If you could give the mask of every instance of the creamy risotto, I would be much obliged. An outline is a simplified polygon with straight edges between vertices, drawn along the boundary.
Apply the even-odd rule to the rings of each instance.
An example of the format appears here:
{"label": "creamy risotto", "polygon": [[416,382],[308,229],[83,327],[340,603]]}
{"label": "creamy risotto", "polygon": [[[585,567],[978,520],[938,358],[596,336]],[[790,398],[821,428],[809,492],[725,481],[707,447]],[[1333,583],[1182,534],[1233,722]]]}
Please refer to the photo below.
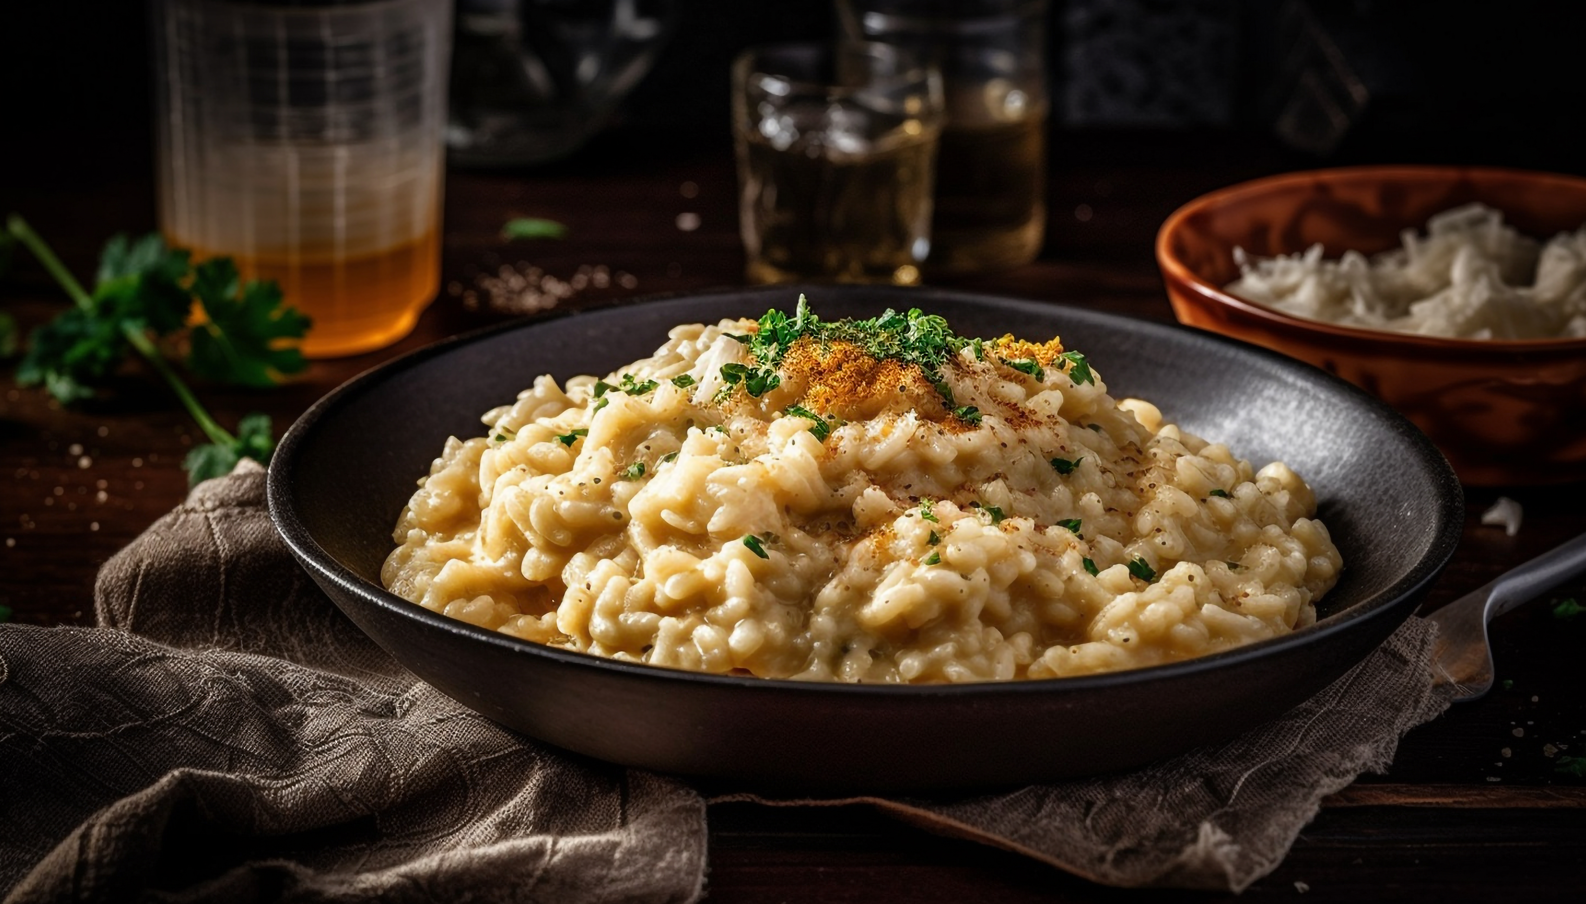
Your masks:
{"label": "creamy risotto", "polygon": [[487,411],[483,436],[450,440],[400,517],[382,579],[392,592],[450,617],[531,641],[633,662],[718,673],[843,682],[925,683],[1049,678],[1139,667],[1189,658],[1284,634],[1315,620],[1314,602],[1334,584],[1342,564],[1306,483],[1281,462],[1256,470],[1225,447],[1181,431],[1145,400],[1115,400],[1087,358],[1058,341],[972,340],[952,335],[943,319],[913,311],[862,321],[820,321],[800,299],[796,315],[678,326],[656,354],[605,376],[540,377],[513,404]]}

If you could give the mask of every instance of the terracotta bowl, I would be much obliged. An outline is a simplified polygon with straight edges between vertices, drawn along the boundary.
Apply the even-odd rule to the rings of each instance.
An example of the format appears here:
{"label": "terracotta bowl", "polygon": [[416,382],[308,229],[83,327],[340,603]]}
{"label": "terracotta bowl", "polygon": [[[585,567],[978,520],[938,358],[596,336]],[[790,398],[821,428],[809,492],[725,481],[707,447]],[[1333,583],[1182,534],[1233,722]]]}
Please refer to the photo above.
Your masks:
{"label": "terracotta bowl", "polygon": [[1240,184],[1196,198],[1171,215],[1158,233],[1156,255],[1179,322],[1277,350],[1329,371],[1369,391],[1403,413],[1435,442],[1469,486],[1559,483],[1586,479],[1586,339],[1498,341],[1437,338],[1334,325],[1292,316],[1228,294],[1222,288],[1240,275],[1232,257],[1235,246],[1263,256],[1298,252],[1320,242],[1331,259],[1352,248],[1368,255],[1399,246],[1403,228],[1422,230],[1430,215],[1477,200],[1502,211],[1510,225],[1540,241],[1586,224],[1586,178],[1480,167],[1376,166],[1294,173]]}

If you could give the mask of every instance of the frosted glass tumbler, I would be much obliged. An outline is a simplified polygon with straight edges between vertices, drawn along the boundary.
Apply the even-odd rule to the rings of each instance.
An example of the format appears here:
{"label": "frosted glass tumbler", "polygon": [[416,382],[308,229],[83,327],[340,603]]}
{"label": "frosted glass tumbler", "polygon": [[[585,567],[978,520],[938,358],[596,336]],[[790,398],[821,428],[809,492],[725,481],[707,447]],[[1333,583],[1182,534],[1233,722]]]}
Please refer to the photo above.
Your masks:
{"label": "frosted glass tumbler", "polygon": [[314,318],[302,350],[313,358],[348,355],[385,346],[407,335],[438,290],[445,106],[452,9],[451,0],[381,0],[353,3],[301,0],[295,4],[212,0],[157,0],[156,29],[159,220],[168,242],[193,250],[196,259],[230,255],[246,277],[278,280],[288,303]]}

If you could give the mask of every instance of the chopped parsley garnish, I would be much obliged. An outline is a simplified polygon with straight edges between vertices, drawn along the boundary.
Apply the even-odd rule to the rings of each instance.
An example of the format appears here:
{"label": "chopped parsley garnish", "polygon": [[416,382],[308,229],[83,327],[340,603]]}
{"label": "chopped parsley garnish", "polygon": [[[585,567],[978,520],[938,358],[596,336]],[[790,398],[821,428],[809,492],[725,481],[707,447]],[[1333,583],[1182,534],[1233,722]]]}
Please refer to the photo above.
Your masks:
{"label": "chopped parsley garnish", "polygon": [[1059,475],[1067,475],[1073,472],[1083,460],[1083,455],[1079,458],[1074,460],[1069,460],[1058,457],[1055,457],[1050,460],[1050,464]]}
{"label": "chopped parsley garnish", "polygon": [[1099,574],[1099,570],[1095,562],[1091,559],[1085,556],[1082,560],[1082,564],[1086,572],[1092,576],[1096,576]]}
{"label": "chopped parsley garnish", "polygon": [[920,510],[920,517],[924,520],[935,523],[939,523],[939,518],[933,512],[934,501],[930,499],[922,499],[919,504]]}
{"label": "chopped parsley garnish", "polygon": [[820,441],[824,441],[830,434],[831,427],[819,414],[797,405],[791,405],[783,412],[788,415],[807,419],[813,422],[810,432]]}
{"label": "chopped parsley garnish", "polygon": [[633,375],[624,373],[618,389],[630,395],[644,395],[654,390],[658,384],[653,380],[647,380],[640,382],[635,381]]}
{"label": "chopped parsley garnish", "polygon": [[1031,359],[1021,359],[1017,360],[1007,360],[1002,363],[1017,371],[1033,376],[1036,381],[1044,381],[1045,371],[1038,361]]}
{"label": "chopped parsley garnish", "polygon": [[928,544],[933,546],[938,545],[940,541],[940,536],[934,531],[930,531],[927,540]]}
{"label": "chopped parsley garnish", "polygon": [[1229,493],[1225,490],[1218,488],[1209,491],[1209,495],[1211,496],[1223,498],[1231,498]]}
{"label": "chopped parsley garnish", "polygon": [[661,462],[664,463],[671,462],[677,458],[679,453],[676,451],[668,453],[662,457]]}
{"label": "chopped parsley garnish", "polygon": [[888,309],[876,318],[823,321],[810,310],[807,299],[801,295],[793,318],[777,310],[770,310],[758,321],[758,329],[752,334],[730,336],[747,347],[755,367],[736,364],[722,366],[721,377],[730,386],[741,385],[756,398],[780,384],[776,369],[795,342],[807,338],[820,343],[851,342],[876,360],[894,360],[918,367],[943,396],[954,415],[973,424],[979,424],[979,412],[971,406],[954,408],[940,369],[964,347],[975,345],[970,339],[954,334],[942,316],[925,314],[916,308],[903,313]]}
{"label": "chopped parsley garnish", "polygon": [[695,385],[696,381],[690,374],[684,373],[671,378],[671,383],[678,388],[686,388]]}
{"label": "chopped parsley garnish", "polygon": [[577,428],[566,434],[557,435],[553,438],[565,446],[570,447],[581,437],[587,436],[588,432],[588,428]]}
{"label": "chopped parsley garnish", "polygon": [[655,380],[636,381],[631,373],[623,373],[618,385],[609,384],[602,380],[596,382],[593,394],[595,398],[600,399],[607,393],[613,391],[620,391],[630,395],[637,396],[646,394],[654,390],[658,385]]}
{"label": "chopped parsley garnish", "polygon": [[623,480],[636,480],[642,478],[646,471],[646,467],[644,461],[636,461],[619,473],[618,477]]}
{"label": "chopped parsley garnish", "polygon": [[1148,583],[1154,581],[1157,575],[1155,571],[1143,557],[1137,556],[1127,564],[1128,571],[1134,576]]}
{"label": "chopped parsley garnish", "polygon": [[1571,597],[1560,600],[1554,604],[1551,611],[1554,617],[1560,619],[1569,619],[1574,618],[1586,611],[1586,606],[1582,606],[1575,598]]}
{"label": "chopped parsley garnish", "polygon": [[1000,507],[988,505],[983,505],[979,503],[972,503],[973,506],[987,513],[991,519],[993,525],[999,524],[1007,517]]}
{"label": "chopped parsley garnish", "polygon": [[751,368],[745,365],[736,363],[729,363],[722,366],[720,373],[723,380],[730,388],[741,384],[750,395],[757,398],[774,389],[780,384],[780,377],[772,367],[761,367]]}
{"label": "chopped parsley garnish", "polygon": [[935,565],[940,564],[941,560],[940,552],[932,552],[928,557],[923,560],[923,564],[928,565]]}
{"label": "chopped parsley garnish", "polygon": [[968,346],[977,360],[984,361],[984,340],[979,338],[969,340]]}
{"label": "chopped parsley garnish", "polygon": [[597,396],[596,402],[592,409],[592,414],[597,413],[609,404],[609,399]]}
{"label": "chopped parsley garnish", "polygon": [[506,430],[500,430],[493,436],[493,440],[497,442],[506,442],[516,438],[515,432]]}
{"label": "chopped parsley garnish", "polygon": [[1070,363],[1067,373],[1075,385],[1079,385],[1088,383],[1094,384],[1095,380],[1085,355],[1076,351],[1063,352],[1060,357]]}
{"label": "chopped parsley garnish", "polygon": [[751,534],[743,537],[741,542],[757,556],[763,559],[769,559],[769,556],[763,546],[763,541],[755,535]]}
{"label": "chopped parsley garnish", "polygon": [[1072,533],[1077,537],[1083,539],[1081,533],[1082,519],[1068,519],[1057,522],[1057,526],[1061,527]]}

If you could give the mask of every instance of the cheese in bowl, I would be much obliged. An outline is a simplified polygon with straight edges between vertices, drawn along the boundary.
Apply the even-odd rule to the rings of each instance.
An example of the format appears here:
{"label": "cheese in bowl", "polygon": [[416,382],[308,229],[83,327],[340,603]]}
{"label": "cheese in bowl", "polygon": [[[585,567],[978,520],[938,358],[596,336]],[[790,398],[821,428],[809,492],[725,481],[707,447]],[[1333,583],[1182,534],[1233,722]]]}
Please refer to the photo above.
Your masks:
{"label": "cheese in bowl", "polygon": [[1059,340],[971,339],[955,335],[939,316],[889,311],[873,320],[820,320],[801,299],[795,314],[676,327],[656,354],[601,377],[539,378],[511,404],[486,412],[482,436],[449,441],[401,515],[381,578],[391,592],[447,616],[534,642],[655,666],[772,678],[873,683],[931,683],[1050,678],[1140,667],[1199,656],[1290,632],[1315,620],[1315,601],[1335,583],[1342,563],[1303,480],[1281,462],[1256,469],[1225,447],[1179,430],[1146,400],[1114,399],[1091,362]]}

